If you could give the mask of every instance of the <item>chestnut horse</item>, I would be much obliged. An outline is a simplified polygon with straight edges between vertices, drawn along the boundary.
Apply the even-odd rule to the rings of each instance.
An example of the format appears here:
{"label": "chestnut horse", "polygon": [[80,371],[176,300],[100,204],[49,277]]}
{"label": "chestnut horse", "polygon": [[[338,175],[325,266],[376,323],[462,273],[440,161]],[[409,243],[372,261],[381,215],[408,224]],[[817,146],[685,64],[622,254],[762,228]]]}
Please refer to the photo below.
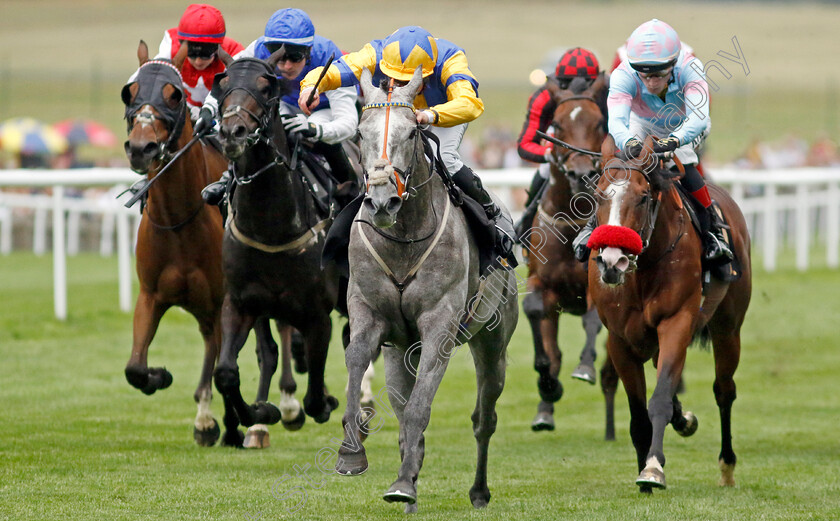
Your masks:
{"label": "chestnut horse", "polygon": [[[140,67],[135,80],[124,87],[122,93],[128,127],[128,139],[124,146],[132,169],[155,182],[149,188],[137,238],[136,265],[140,287],[134,313],[132,354],[124,372],[129,383],[149,395],[170,385],[173,377],[164,367],[149,368],[147,362],[148,350],[164,313],[172,306],[182,307],[197,319],[204,342],[204,361],[198,386],[194,397],[198,405],[194,434],[195,441],[201,446],[212,446],[219,438],[219,427],[210,410],[213,369],[220,350],[221,332],[220,318],[224,288],[221,265],[222,219],[216,208],[206,206],[200,195],[202,188],[220,177],[228,164],[221,153],[201,142],[196,143],[170,164],[174,153],[185,148],[189,143],[192,129],[177,67],[184,61],[187,46],[183,45],[172,63],[164,60],[149,61],[147,45],[142,40],[137,50]],[[266,400],[269,383],[277,364],[277,347],[265,322],[259,327],[258,344],[261,378],[258,400]],[[236,439],[236,413],[225,402],[225,424],[228,429],[223,440]],[[168,169],[157,179],[158,174],[167,163]],[[288,348],[287,341],[284,345],[284,357]]]}
{"label": "chestnut horse", "polygon": [[[575,210],[577,200],[583,195],[592,200],[591,194],[600,169],[600,152],[584,153],[599,150],[606,135],[604,122],[606,115],[602,110],[608,87],[608,79],[602,72],[591,86],[583,79],[576,79],[565,90],[555,83],[549,83],[548,88],[556,106],[552,124],[556,138],[580,150],[556,146],[552,148],[551,180],[541,199],[527,242],[529,274],[527,287],[529,291],[523,302],[523,308],[530,323],[534,340],[535,358],[534,366],[539,374],[538,387],[541,399],[532,427],[534,431],[554,429],[554,403],[563,395],[563,388],[558,378],[563,357],[558,344],[559,314],[566,313],[581,316],[586,338],[579,365],[572,373],[572,377],[595,384],[595,340],[602,326],[594,307],[587,297],[587,274],[582,263],[575,259],[571,242],[587,218]],[[605,439],[614,440],[613,404],[618,378],[608,358],[602,369],[601,384],[606,403]],[[591,208],[593,203],[584,202],[583,207]]]}
{"label": "chestnut horse", "polygon": [[[660,167],[662,155],[651,154],[653,140],[649,137],[640,158],[627,161],[615,156],[613,139],[607,138],[602,149],[605,169],[597,187],[601,199],[597,211],[598,226],[590,237],[589,293],[608,332],[607,349],[627,393],[631,415],[630,430],[640,473],[636,483],[642,492],[665,487],[663,439],[665,427],[671,422],[679,434],[690,435],[696,430],[696,418],[690,413],[683,414],[675,393],[684,366],[687,348],[694,338],[712,341],[715,361],[714,395],[720,412],[722,441],[719,459],[722,485],[734,485],[735,454],[731,442],[731,408],[736,395],[733,377],[740,358],[740,331],[751,296],[750,240],[742,213],[725,190],[710,184],[709,190],[729,225],[729,240],[738,262],[732,262],[732,273],[740,272],[739,277],[728,283],[713,277],[703,294],[701,255],[701,241],[677,192],[671,172]],[[653,357],[657,370],[657,381],[650,403],[646,404],[646,387],[643,363]]]}

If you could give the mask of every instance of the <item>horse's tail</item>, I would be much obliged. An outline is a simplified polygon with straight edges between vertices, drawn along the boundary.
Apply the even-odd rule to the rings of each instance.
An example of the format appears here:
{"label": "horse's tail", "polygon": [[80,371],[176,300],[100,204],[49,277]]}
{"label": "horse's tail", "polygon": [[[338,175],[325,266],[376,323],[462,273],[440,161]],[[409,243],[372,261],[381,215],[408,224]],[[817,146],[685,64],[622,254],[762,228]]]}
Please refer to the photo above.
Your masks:
{"label": "horse's tail", "polygon": [[708,325],[704,325],[704,326],[698,329],[694,334],[690,345],[699,345],[700,348],[707,351],[710,349],[711,341],[711,334]]}

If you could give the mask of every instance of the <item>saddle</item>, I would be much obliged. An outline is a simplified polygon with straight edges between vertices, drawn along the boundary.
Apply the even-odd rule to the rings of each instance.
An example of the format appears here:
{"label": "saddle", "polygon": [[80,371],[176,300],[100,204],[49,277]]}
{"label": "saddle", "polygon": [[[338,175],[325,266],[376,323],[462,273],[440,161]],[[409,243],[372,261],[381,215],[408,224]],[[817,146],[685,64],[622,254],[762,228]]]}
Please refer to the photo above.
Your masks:
{"label": "saddle", "polygon": [[[731,282],[741,278],[741,265],[737,257],[730,262],[725,264],[710,264],[703,261],[703,275],[704,287],[708,284],[710,275],[717,279],[723,282]],[[687,212],[692,224],[700,236],[703,232],[699,217],[699,213],[708,211],[679,183],[674,183],[683,205]],[[731,236],[729,232],[728,222],[716,201],[712,199],[712,209],[727,226],[723,230],[723,234],[727,244],[734,253]]]}

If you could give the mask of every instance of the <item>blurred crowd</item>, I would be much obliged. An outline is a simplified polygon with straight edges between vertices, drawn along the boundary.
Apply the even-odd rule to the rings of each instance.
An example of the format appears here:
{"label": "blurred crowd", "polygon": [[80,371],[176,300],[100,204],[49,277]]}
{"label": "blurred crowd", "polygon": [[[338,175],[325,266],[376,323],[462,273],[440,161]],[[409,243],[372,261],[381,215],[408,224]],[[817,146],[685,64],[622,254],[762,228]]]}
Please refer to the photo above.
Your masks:
{"label": "blurred crowd", "polygon": [[732,167],[744,169],[766,169],[804,167],[819,167],[840,166],[840,154],[837,143],[827,137],[821,137],[809,144],[806,140],[796,136],[790,135],[781,139],[773,141],[764,141],[754,140],[740,158],[733,162]]}

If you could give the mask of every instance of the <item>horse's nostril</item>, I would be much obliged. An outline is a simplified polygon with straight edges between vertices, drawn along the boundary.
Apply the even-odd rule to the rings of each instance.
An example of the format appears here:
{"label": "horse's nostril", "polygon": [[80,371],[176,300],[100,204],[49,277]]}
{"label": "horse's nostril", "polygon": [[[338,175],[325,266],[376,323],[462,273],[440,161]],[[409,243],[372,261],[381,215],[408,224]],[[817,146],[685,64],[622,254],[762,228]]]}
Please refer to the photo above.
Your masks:
{"label": "horse's nostril", "polygon": [[392,214],[398,211],[402,203],[402,199],[398,196],[391,196],[388,201],[386,208],[387,211]]}
{"label": "horse's nostril", "polygon": [[234,138],[239,139],[245,138],[247,134],[247,130],[244,125],[236,125],[233,130],[232,134]]}
{"label": "horse's nostril", "polygon": [[146,156],[152,157],[156,155],[158,150],[158,145],[153,142],[148,142],[143,148],[143,155]]}

